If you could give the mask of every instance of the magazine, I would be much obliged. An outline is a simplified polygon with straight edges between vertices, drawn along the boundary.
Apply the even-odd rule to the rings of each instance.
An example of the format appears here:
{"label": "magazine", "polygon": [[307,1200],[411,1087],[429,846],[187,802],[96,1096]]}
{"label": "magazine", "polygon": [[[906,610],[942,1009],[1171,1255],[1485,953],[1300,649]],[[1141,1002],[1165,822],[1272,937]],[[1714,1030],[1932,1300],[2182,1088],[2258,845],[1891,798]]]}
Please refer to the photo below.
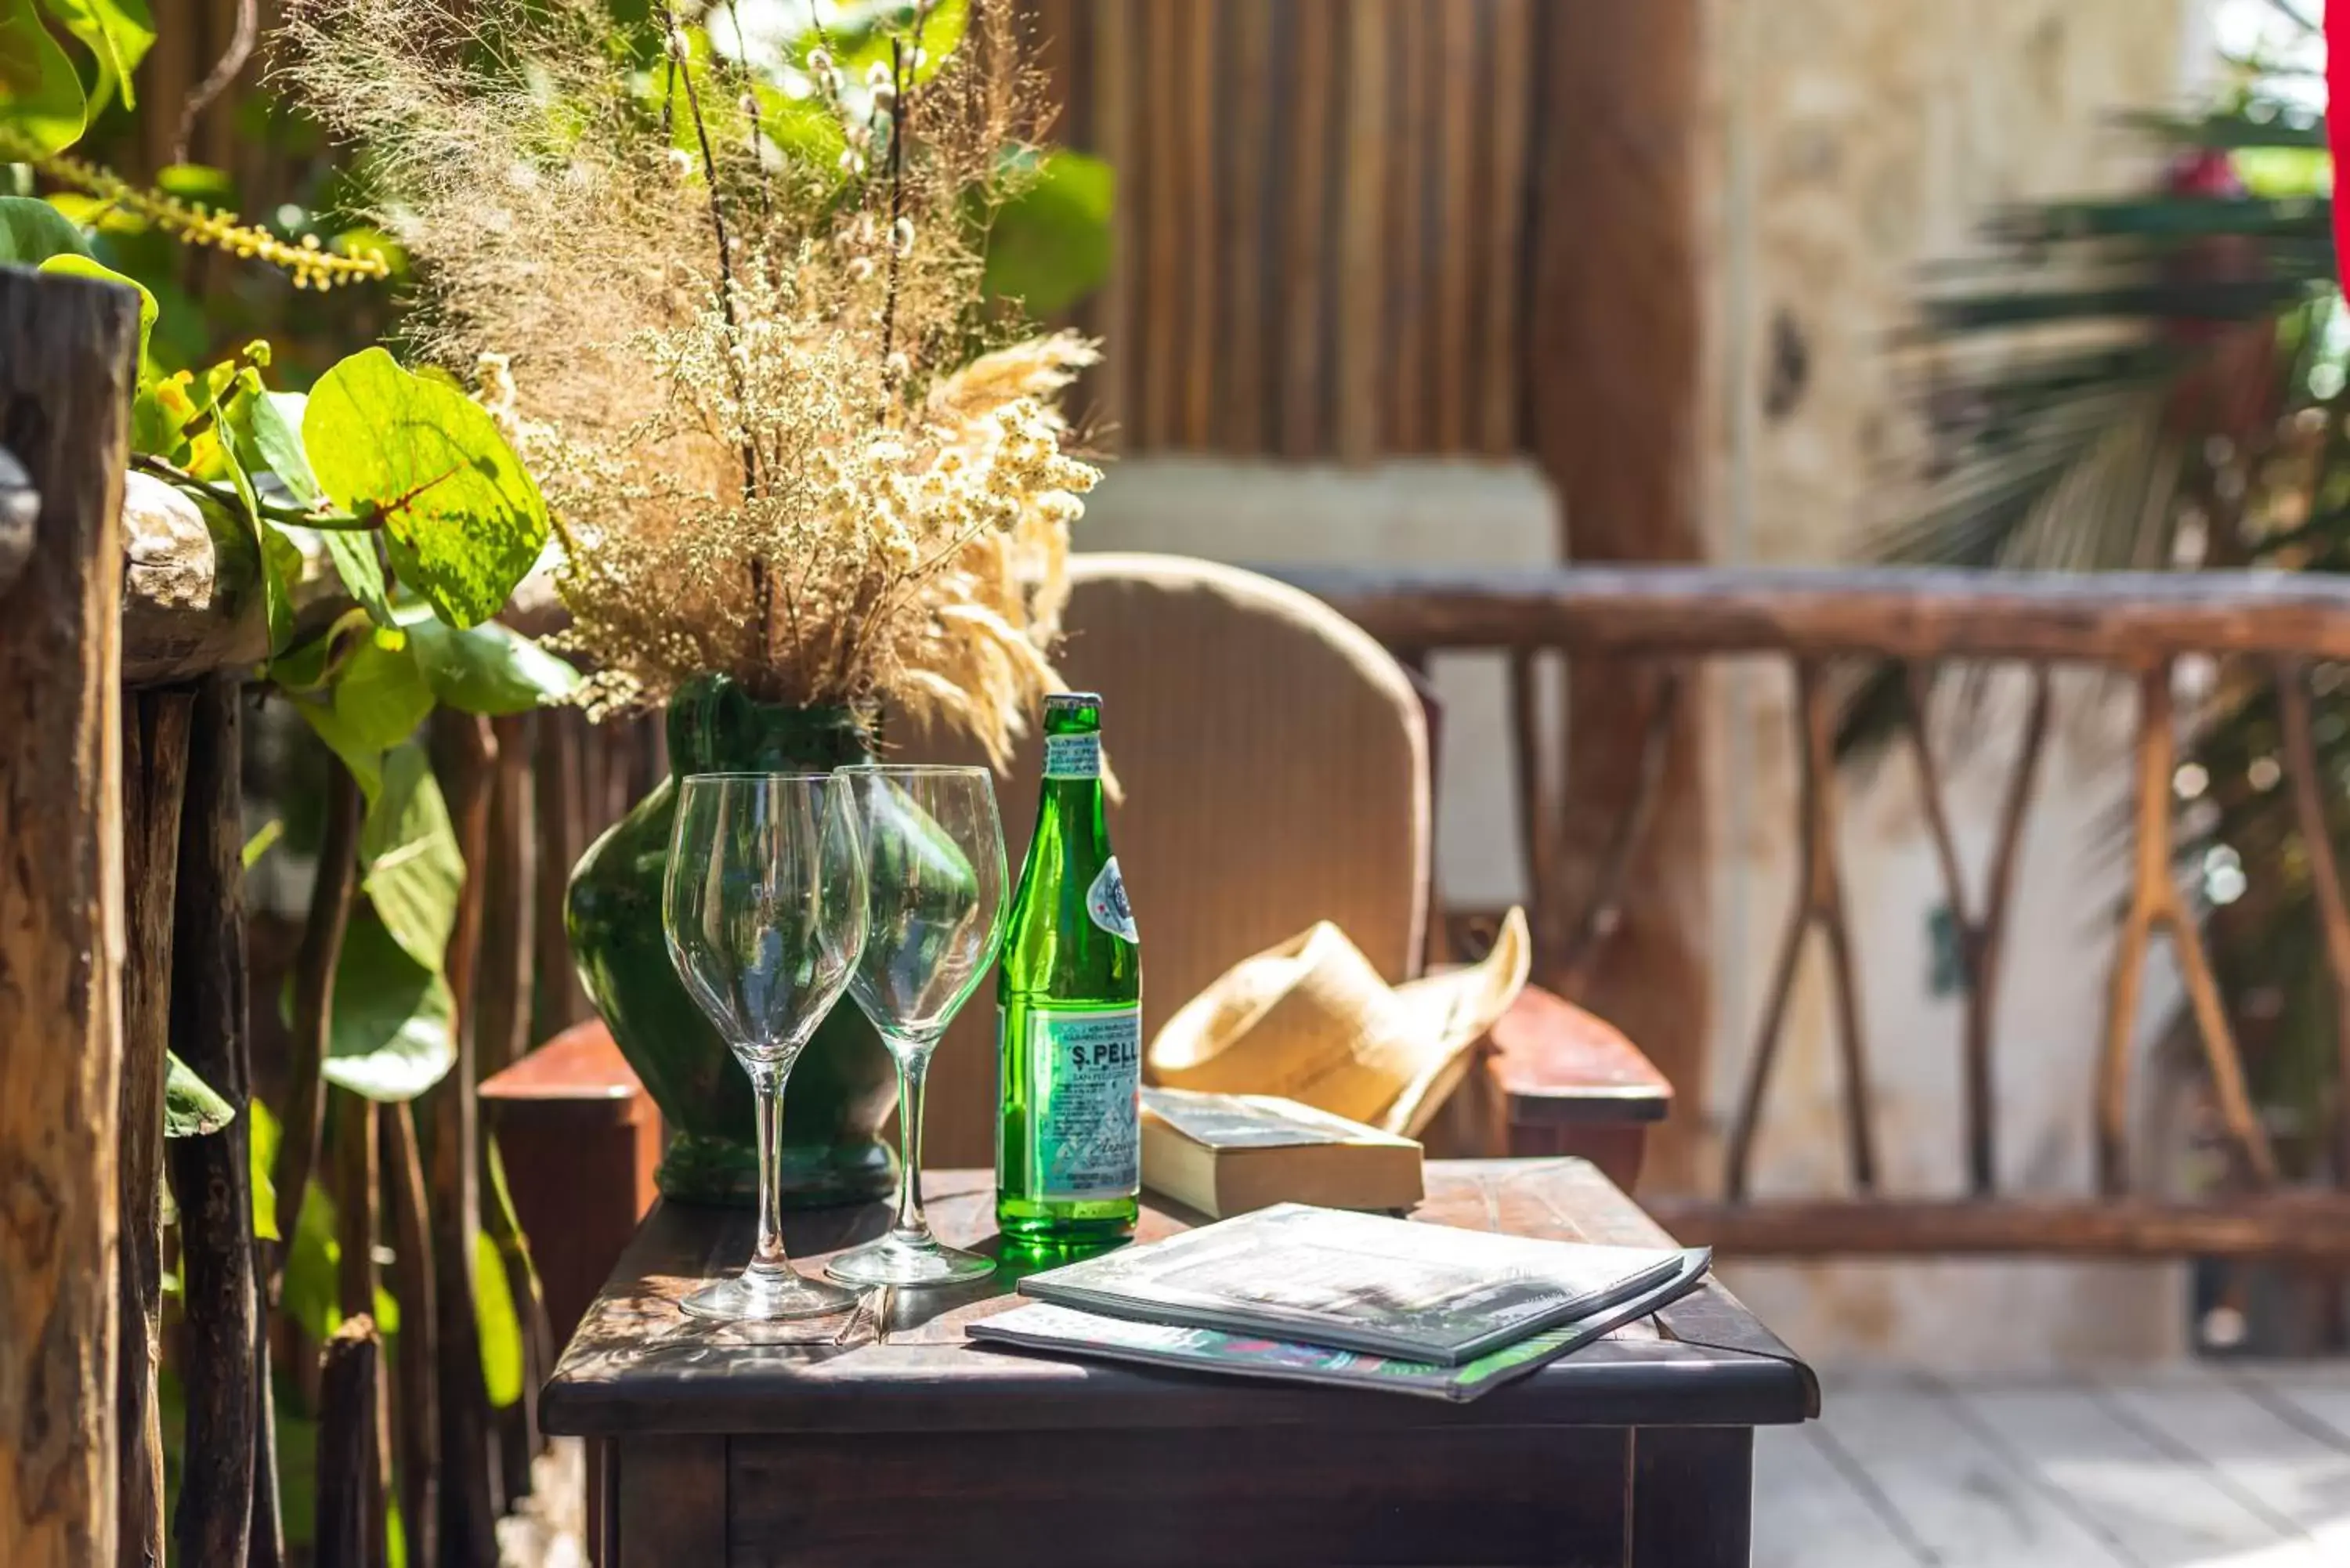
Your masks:
{"label": "magazine", "polygon": [[1534,1333],[1630,1300],[1669,1280],[1683,1266],[1681,1251],[1550,1241],[1286,1202],[1147,1244],[1028,1276],[1018,1289],[1035,1299],[1097,1314],[1458,1366]]}
{"label": "magazine", "polygon": [[1136,1362],[1186,1370],[1378,1389],[1464,1403],[1665,1307],[1699,1286],[1710,1268],[1710,1251],[1699,1248],[1678,1255],[1678,1268],[1667,1280],[1628,1301],[1534,1334],[1461,1365],[1445,1366],[1299,1343],[1248,1337],[1208,1329],[1133,1322],[1045,1303],[1029,1304],[970,1324],[972,1338],[1043,1352]]}

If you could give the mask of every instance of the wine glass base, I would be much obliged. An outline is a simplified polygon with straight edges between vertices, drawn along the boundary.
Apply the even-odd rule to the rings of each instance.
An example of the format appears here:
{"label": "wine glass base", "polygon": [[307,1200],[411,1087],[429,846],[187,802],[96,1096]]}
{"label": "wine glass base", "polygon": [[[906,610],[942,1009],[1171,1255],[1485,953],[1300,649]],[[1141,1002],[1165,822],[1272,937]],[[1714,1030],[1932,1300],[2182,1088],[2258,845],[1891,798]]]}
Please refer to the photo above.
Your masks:
{"label": "wine glass base", "polygon": [[853,1308],[859,1301],[857,1293],[823,1281],[809,1279],[791,1270],[778,1273],[748,1272],[737,1277],[714,1282],[684,1297],[678,1304],[686,1314],[710,1320],[737,1322],[780,1322],[837,1314]]}
{"label": "wine glass base", "polygon": [[921,1285],[942,1284],[982,1278],[994,1272],[995,1262],[984,1256],[948,1247],[928,1237],[910,1241],[893,1233],[828,1260],[825,1271],[833,1279],[852,1284]]}

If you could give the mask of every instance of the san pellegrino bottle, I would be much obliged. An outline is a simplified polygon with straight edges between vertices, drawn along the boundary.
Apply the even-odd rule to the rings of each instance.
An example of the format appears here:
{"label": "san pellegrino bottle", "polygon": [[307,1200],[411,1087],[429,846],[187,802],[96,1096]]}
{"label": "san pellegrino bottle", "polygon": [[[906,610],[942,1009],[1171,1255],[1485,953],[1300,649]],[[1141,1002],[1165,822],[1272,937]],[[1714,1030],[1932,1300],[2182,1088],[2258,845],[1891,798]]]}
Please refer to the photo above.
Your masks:
{"label": "san pellegrino bottle", "polygon": [[1012,907],[1000,962],[997,1220],[1006,1241],[1035,1246],[1081,1247],[1130,1235],[1139,1209],[1140,974],[1137,929],[1108,838],[1101,781],[1100,698],[1092,693],[1065,693],[1045,698],[1044,774],[1037,822]]}

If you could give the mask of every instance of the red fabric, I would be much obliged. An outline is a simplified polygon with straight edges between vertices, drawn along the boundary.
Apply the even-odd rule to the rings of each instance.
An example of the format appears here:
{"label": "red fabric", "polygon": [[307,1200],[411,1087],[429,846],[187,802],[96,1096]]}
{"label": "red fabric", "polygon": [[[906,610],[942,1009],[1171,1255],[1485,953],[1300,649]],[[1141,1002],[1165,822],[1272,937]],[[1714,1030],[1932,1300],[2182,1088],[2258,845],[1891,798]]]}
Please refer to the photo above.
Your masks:
{"label": "red fabric", "polygon": [[2325,0],[2325,29],[2327,45],[2328,134],[2333,159],[2336,193],[2333,210],[2337,250],[2337,274],[2343,270],[2343,257],[2350,255],[2350,202],[2345,202],[2340,190],[2342,171],[2350,161],[2350,0]]}

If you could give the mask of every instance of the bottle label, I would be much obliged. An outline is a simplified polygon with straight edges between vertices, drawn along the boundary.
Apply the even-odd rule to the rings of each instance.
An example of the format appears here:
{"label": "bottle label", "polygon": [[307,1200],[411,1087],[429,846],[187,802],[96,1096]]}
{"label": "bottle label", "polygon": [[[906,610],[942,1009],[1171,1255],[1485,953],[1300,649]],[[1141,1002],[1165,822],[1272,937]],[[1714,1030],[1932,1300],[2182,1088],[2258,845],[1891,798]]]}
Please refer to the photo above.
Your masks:
{"label": "bottle label", "polygon": [[1108,857],[1089,887],[1087,897],[1087,908],[1089,918],[1097,927],[1130,943],[1139,943],[1138,931],[1116,856]]}
{"label": "bottle label", "polygon": [[1029,1118],[1031,1196],[1049,1202],[1129,1198],[1139,1189],[1139,1110],[1140,1043],[1139,1007],[1108,1011],[1058,1011],[1039,1007],[1028,1014],[1031,1112]]}
{"label": "bottle label", "polygon": [[1043,776],[1047,779],[1097,779],[1101,775],[1100,738],[1097,733],[1050,734],[1045,736]]}

